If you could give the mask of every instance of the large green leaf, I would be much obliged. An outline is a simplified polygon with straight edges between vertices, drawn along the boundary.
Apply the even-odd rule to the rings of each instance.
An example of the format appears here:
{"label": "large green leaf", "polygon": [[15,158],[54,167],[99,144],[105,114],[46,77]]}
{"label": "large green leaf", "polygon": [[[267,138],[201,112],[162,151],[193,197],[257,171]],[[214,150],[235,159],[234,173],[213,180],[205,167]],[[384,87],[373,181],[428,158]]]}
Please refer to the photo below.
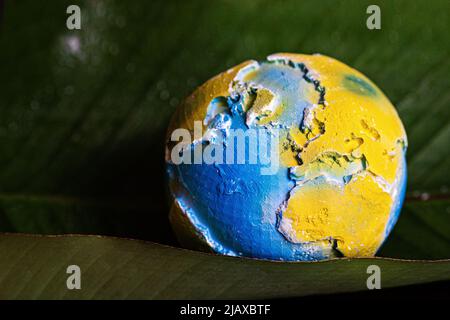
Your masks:
{"label": "large green leaf", "polygon": [[[449,149],[447,145],[450,137],[449,104],[450,42],[448,37],[450,1],[379,1],[382,13],[382,30],[369,31],[365,26],[367,6],[373,1],[285,1],[278,3],[266,0],[244,1],[48,1],[44,3],[29,1],[6,2],[0,35],[0,231],[48,234],[76,233],[110,235],[148,240],[176,246],[167,219],[163,155],[163,139],[168,120],[178,102],[198,85],[213,75],[248,58],[261,58],[275,52],[323,53],[339,59],[359,69],[377,83],[397,107],[408,134],[408,190],[407,201],[398,224],[380,252],[380,256],[413,259],[450,259]],[[256,274],[266,279],[264,267],[301,270],[306,275],[289,275],[286,280],[313,282],[313,273],[336,272],[335,281],[342,282],[352,279],[351,271],[370,262],[363,260],[291,265],[207,256],[177,249],[133,242],[143,252],[148,250],[147,262],[158,257],[156,267],[173,263],[192,265],[196,259],[209,270],[205,277],[224,273],[221,263],[230,263],[241,280],[252,267],[262,271]],[[0,275],[4,275],[1,285],[20,279],[21,272],[8,271],[19,258],[9,260],[2,257],[14,257],[18,248],[35,245],[42,248],[36,255],[45,256],[46,245],[68,251],[76,249],[88,261],[89,253],[81,253],[84,246],[107,251],[109,261],[114,262],[130,244],[126,241],[86,238],[37,238],[2,236],[0,247]],[[274,282],[245,291],[235,282],[210,297],[261,297],[290,296],[334,291],[325,281],[316,290],[311,286],[282,288]],[[408,274],[416,268],[429,271],[406,280],[387,282],[394,285],[443,279],[439,270],[450,270],[447,263],[420,263],[374,260]],[[145,284],[168,281],[168,277],[189,278],[184,269],[174,270],[169,277],[156,269],[135,276],[141,289],[123,295],[150,297]],[[65,26],[67,5],[80,4],[82,12],[82,30],[68,31]],[[28,265],[32,274],[57,272],[66,261],[55,252],[47,264]],[[113,296],[120,289],[117,282],[93,281],[92,293],[97,297]],[[33,278],[29,285],[35,288],[30,297],[60,297],[55,284],[50,283],[41,293]],[[168,287],[161,286],[157,297],[172,296],[176,283]],[[362,289],[365,284],[360,277],[353,285],[341,286],[342,291]],[[123,269],[119,265],[115,271],[119,274],[142,266],[131,260]],[[197,297],[195,286],[182,292],[183,297]],[[101,273],[91,266],[91,277]]]}
{"label": "large green leaf", "polygon": [[[7,252],[0,261],[0,298],[43,299],[75,298],[80,299],[130,299],[134,298],[171,299],[195,298],[202,299],[282,298],[324,293],[346,292],[366,289],[367,267],[374,264],[379,265],[381,272],[381,284],[383,288],[441,280],[450,280],[450,260],[429,262],[425,261],[406,261],[386,259],[342,259],[313,263],[287,263],[218,256],[137,241],[111,238],[87,236],[67,236],[49,237],[14,235],[0,235],[0,252]],[[68,290],[66,283],[69,276],[66,272],[69,265],[78,265],[81,271],[81,290]]]}

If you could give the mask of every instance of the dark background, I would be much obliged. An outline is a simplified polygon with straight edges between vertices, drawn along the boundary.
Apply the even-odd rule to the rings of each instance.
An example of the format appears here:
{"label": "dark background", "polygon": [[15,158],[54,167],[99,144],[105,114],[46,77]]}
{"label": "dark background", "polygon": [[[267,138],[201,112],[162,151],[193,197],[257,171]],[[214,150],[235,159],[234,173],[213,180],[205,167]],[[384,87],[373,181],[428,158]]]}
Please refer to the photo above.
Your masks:
{"label": "dark background", "polygon": [[[332,56],[362,71],[381,88],[396,106],[408,133],[408,190],[406,202],[399,223],[380,252],[380,256],[413,259],[437,259],[450,258],[449,148],[450,58],[450,1],[227,1],[7,1],[3,7],[0,38],[0,231],[47,234],[77,233],[110,235],[148,240],[177,246],[168,223],[163,149],[164,135],[170,116],[180,101],[196,87],[212,76],[242,61],[252,58],[259,59],[276,52],[320,53]],[[66,27],[66,9],[69,4],[79,4],[82,11],[82,29],[70,31]],[[382,30],[366,29],[366,8],[370,3],[381,6]],[[442,284],[430,290],[437,293],[448,290],[448,284]],[[430,292],[422,287],[418,292]]]}

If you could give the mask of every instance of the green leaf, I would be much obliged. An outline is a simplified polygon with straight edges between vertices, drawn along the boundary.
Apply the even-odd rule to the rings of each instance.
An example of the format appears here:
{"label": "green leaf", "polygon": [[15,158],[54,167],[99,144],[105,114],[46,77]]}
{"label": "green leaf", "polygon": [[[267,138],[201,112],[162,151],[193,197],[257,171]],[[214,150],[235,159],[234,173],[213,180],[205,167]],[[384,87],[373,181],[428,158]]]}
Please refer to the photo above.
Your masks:
{"label": "green leaf", "polygon": [[404,206],[401,217],[398,222],[393,233],[378,253],[380,256],[401,258],[406,259],[441,259],[448,258],[450,254],[450,225],[449,221],[450,215],[450,205],[448,200],[440,200],[436,199],[431,201],[411,201]]}
{"label": "green leaf", "polygon": [[[450,1],[378,1],[382,14],[382,30],[369,31],[366,27],[366,8],[372,1],[285,1],[276,4],[268,0],[242,1],[105,1],[76,1],[82,12],[82,29],[70,31],[66,28],[66,8],[75,1],[48,1],[44,4],[29,0],[7,2],[0,25],[0,231],[45,234],[75,233],[108,235],[147,240],[176,246],[167,218],[163,141],[169,118],[179,102],[197,86],[219,72],[250,58],[260,59],[274,52],[322,53],[335,57],[363,72],[380,87],[397,107],[408,133],[408,188],[407,201],[397,225],[380,252],[380,256],[409,259],[450,259],[450,226],[449,161],[450,118],[448,82],[450,42],[448,38]],[[71,297],[78,294],[50,290],[59,284],[35,281],[40,273],[62,279],[66,276],[58,273],[66,262],[64,250],[89,261],[89,253],[82,248],[92,246],[112,263],[130,246],[148,258],[133,258],[122,268],[115,269],[102,281],[95,278],[110,265],[96,262],[86,272],[92,281],[90,294],[97,297],[120,296],[123,278],[136,285],[135,291],[123,292],[125,297],[149,296],[147,285],[162,284],[154,294],[160,297],[175,295],[175,287],[185,297],[208,293],[213,297],[271,297],[363,289],[366,273],[358,269],[372,260],[336,261],[313,264],[282,264],[205,255],[156,245],[110,239],[82,238],[38,238],[2,236],[0,247],[0,270],[2,290],[24,277],[30,282],[11,291],[11,295],[25,296],[29,285],[31,297]],[[404,262],[387,260],[374,260],[395,270],[387,283],[393,286],[442,279],[440,271],[448,267],[447,263]],[[56,251],[33,255],[41,264],[28,263],[29,275],[11,258],[36,242],[36,249],[54,247]],[[171,278],[188,279],[187,272],[199,275],[196,268],[206,273],[197,283],[224,281],[223,286],[197,289],[194,282],[182,291],[176,281],[168,285]],[[141,271],[135,279],[120,273],[134,268]],[[329,270],[342,289],[330,284]],[[284,272],[297,269],[302,272],[287,276]],[[256,279],[257,275],[269,282],[266,286]],[[234,281],[225,266],[236,272]],[[322,275],[325,280],[319,282],[314,273]],[[239,280],[249,285],[247,289],[241,287]],[[315,290],[312,279],[321,284]],[[417,276],[404,276],[419,271]],[[174,274],[163,275],[166,269]],[[217,277],[223,272],[228,278]],[[114,272],[122,275],[113,279]],[[252,283],[242,280],[248,276]]]}
{"label": "green leaf", "polygon": [[[249,298],[256,299],[294,297],[315,294],[353,291],[366,289],[367,267],[376,263],[381,269],[381,284],[382,288],[441,280],[450,280],[450,260],[430,262],[424,261],[406,261],[386,259],[341,259],[315,263],[302,262],[296,263],[286,263],[220,256],[173,248],[152,243],[104,237],[82,236],[69,236],[47,237],[16,235],[0,235],[0,253],[8,252],[0,262],[0,299],[131,299],[135,298],[162,299],[238,299]],[[66,272],[68,265],[78,265],[81,270],[81,290],[68,290],[66,284],[69,276]]]}

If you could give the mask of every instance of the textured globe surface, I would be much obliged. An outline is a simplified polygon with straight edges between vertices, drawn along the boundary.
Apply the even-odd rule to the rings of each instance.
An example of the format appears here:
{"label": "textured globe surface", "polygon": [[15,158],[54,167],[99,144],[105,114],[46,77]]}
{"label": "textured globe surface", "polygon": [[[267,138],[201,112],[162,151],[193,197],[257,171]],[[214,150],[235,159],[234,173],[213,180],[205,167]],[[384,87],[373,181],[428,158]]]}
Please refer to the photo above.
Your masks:
{"label": "textured globe surface", "polygon": [[[406,178],[405,156],[407,141],[403,125],[391,103],[375,84],[358,71],[334,59],[321,55],[283,54],[270,55],[265,61],[247,61],[214,77],[195,90],[181,105],[173,116],[167,135],[166,159],[171,199],[170,219],[177,237],[184,246],[229,255],[279,260],[318,260],[341,256],[373,256],[391,231],[399,215],[405,192]],[[224,156],[239,145],[230,140],[230,131],[239,129],[245,132],[251,129],[264,129],[267,135],[277,134],[276,146],[279,165],[274,174],[262,174],[261,168],[271,166],[266,163],[252,163],[246,158],[244,163],[201,162],[177,163],[173,161],[174,147],[182,145],[182,150],[177,149],[178,154],[201,151],[208,146],[221,145]],[[193,134],[192,141],[174,141],[173,131],[181,128]],[[261,153],[263,148],[251,148],[246,141],[249,153]],[[196,122],[201,124],[201,135],[195,127]]]}

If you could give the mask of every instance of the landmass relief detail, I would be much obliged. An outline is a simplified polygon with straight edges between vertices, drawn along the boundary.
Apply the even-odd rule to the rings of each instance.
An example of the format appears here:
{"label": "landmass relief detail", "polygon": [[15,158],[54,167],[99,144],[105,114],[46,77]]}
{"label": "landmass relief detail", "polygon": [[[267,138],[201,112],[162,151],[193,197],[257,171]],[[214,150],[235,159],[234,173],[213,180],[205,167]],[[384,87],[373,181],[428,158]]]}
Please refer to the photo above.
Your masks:
{"label": "landmass relief detail", "polygon": [[[169,131],[166,158],[173,201],[170,219],[180,240],[185,246],[231,255],[280,260],[317,260],[341,256],[373,256],[393,227],[398,217],[404,196],[406,180],[406,134],[395,110],[383,93],[361,73],[329,57],[319,55],[275,54],[262,61],[246,62],[208,81],[188,97],[173,117]],[[210,150],[211,163],[174,163],[169,155],[173,149],[172,131],[179,127],[194,133],[194,121],[201,121],[202,134],[183,144],[182,153]],[[243,143],[249,153],[241,163],[226,163],[222,161],[240,146],[233,133],[240,129],[250,138],[252,129],[263,129],[258,145],[254,149],[246,139]],[[277,167],[269,174],[261,174],[261,169],[274,164],[267,162],[249,162],[276,147]]]}

